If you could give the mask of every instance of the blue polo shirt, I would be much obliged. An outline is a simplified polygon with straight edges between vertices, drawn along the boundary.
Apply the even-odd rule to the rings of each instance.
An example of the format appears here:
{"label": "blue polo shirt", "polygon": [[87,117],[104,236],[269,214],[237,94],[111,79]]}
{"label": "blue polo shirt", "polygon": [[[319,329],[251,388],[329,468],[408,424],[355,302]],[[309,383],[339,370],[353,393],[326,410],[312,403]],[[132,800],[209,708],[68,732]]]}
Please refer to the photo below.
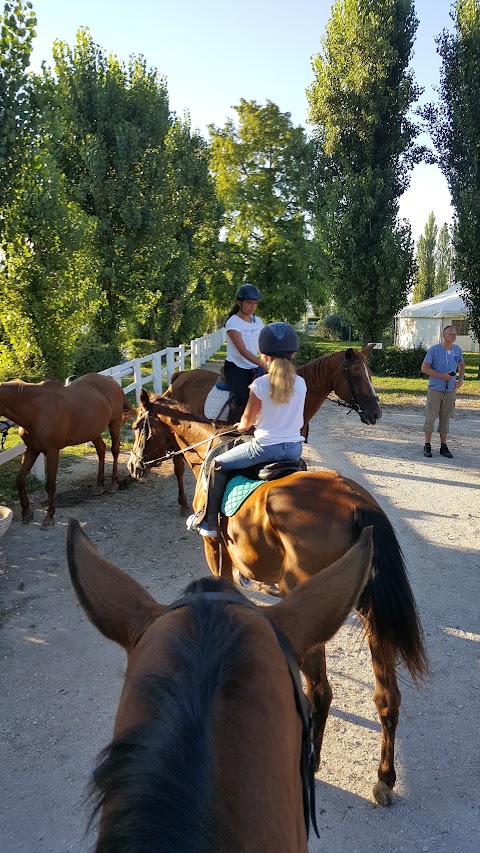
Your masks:
{"label": "blue polo shirt", "polygon": [[[424,361],[429,363],[431,368],[437,372],[442,373],[447,373],[458,370],[458,363],[463,361],[463,354],[461,348],[456,344],[452,344],[451,350],[446,350],[441,343],[431,346],[426,355]],[[429,387],[441,391],[453,391],[455,385],[456,377],[452,376],[448,382],[443,379],[429,376]]]}

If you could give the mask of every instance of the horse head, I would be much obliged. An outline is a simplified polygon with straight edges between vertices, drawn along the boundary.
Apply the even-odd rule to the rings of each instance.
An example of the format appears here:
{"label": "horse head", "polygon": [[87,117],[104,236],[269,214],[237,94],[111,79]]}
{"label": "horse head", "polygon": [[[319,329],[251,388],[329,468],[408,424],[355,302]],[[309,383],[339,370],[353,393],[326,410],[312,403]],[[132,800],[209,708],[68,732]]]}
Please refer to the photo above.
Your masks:
{"label": "horse head", "polygon": [[234,851],[258,849],[258,832],[264,835],[263,851],[286,849],[306,853],[311,794],[301,758],[310,754],[308,724],[297,670],[307,650],[317,643],[324,643],[336,632],[357,601],[369,576],[372,553],[371,528],[365,530],[351,550],[332,566],[300,586],[275,606],[265,608],[248,601],[226,580],[212,578],[194,582],[174,605],[159,604],[139,583],[101,556],[75,520],[68,522],[67,551],[71,580],[81,605],[91,622],[108,638],[122,645],[128,655],[126,675],[114,725],[114,740],[103,753],[94,775],[98,809],[102,810],[97,852],[116,849],[155,849],[162,840],[172,849],[185,849],[185,839],[191,840],[191,849]]}
{"label": "horse head", "polygon": [[374,425],[381,416],[381,410],[378,397],[372,384],[371,373],[366,360],[375,346],[371,344],[360,351],[349,347],[341,354],[342,358],[339,364],[338,375],[335,380],[334,392],[356,411],[364,424]]}

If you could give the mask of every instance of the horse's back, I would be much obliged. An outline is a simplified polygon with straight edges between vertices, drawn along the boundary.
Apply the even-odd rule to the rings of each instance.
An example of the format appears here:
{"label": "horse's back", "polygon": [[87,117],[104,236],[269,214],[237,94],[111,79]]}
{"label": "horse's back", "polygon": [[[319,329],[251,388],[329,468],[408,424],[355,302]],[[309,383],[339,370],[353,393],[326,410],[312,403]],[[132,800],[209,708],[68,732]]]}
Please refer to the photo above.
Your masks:
{"label": "horse's back", "polygon": [[194,413],[203,415],[204,411],[204,404],[209,392],[218,379],[219,375],[218,373],[201,368],[180,372],[173,375],[169,387],[165,393],[165,396],[173,398],[179,402],[187,405]]}

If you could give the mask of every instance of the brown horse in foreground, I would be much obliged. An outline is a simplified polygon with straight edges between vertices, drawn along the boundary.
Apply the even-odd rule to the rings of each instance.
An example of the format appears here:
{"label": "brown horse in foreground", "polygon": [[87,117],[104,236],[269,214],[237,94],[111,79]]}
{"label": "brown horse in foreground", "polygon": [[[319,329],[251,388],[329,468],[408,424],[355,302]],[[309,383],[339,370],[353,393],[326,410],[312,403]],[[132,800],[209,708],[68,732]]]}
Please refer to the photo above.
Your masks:
{"label": "brown horse in foreground", "polygon": [[[371,344],[360,351],[351,348],[320,357],[297,368],[297,374],[303,377],[307,386],[307,392],[304,409],[304,429],[332,391],[359,415],[363,423],[374,425],[381,416],[381,411],[376,393],[371,381],[370,372],[366,362],[375,344]],[[165,395],[187,405],[192,412],[203,415],[206,398],[218,379],[220,374],[200,368],[174,374]]]}
{"label": "brown horse in foreground", "polygon": [[98,454],[97,495],[103,491],[106,446],[101,434],[108,426],[112,442],[113,467],[110,491],[116,491],[118,476],[118,460],[120,445],[120,428],[123,421],[134,413],[121,387],[109,377],[90,372],[66,386],[51,380],[38,383],[28,383],[18,380],[0,383],[0,413],[19,425],[18,431],[26,446],[16,480],[22,512],[22,521],[26,524],[34,519],[25,487],[25,479],[40,453],[44,453],[46,460],[47,476],[46,487],[48,502],[47,512],[42,525],[43,529],[53,526],[55,510],[54,499],[60,449],[92,441]]}
{"label": "brown horse in foreground", "polygon": [[367,531],[340,561],[292,592],[285,600],[269,608],[259,607],[245,599],[227,580],[210,578],[191,583],[181,599],[168,606],[159,603],[131,577],[101,557],[76,521],[70,521],[67,548],[71,578],[80,603],[90,620],[107,637],[121,644],[128,653],[127,670],[115,722],[114,740],[103,753],[92,782],[101,814],[97,853],[112,851],[204,851],[210,853],[306,853],[310,816],[316,829],[308,718],[297,666],[310,646],[325,642],[336,632],[356,602],[369,575],[371,552],[371,530]]}
{"label": "brown horse in foreground", "polygon": [[[299,472],[264,483],[249,495],[235,515],[221,518],[219,539],[203,538],[207,561],[213,574],[231,580],[233,565],[245,577],[267,584],[276,584],[284,595],[346,554],[366,526],[373,526],[373,574],[362,595],[358,611],[364,625],[371,652],[375,679],[375,701],[382,728],[380,761],[374,793],[378,803],[390,804],[396,776],[394,765],[394,744],[401,697],[396,676],[397,659],[401,658],[416,681],[428,670],[421,629],[400,546],[388,518],[370,493],[357,483],[333,471]],[[161,396],[149,397],[144,389],[134,427],[135,443],[128,465],[131,475],[143,480],[150,461],[157,465],[174,440],[198,479],[208,444],[196,444],[209,438],[217,441],[215,427],[204,418],[193,414],[185,407]],[[332,695],[326,672],[325,649],[322,645],[306,653],[301,667],[306,677],[308,695],[313,707],[313,734],[318,764],[324,730]],[[199,509],[200,495],[196,495],[194,508]]]}

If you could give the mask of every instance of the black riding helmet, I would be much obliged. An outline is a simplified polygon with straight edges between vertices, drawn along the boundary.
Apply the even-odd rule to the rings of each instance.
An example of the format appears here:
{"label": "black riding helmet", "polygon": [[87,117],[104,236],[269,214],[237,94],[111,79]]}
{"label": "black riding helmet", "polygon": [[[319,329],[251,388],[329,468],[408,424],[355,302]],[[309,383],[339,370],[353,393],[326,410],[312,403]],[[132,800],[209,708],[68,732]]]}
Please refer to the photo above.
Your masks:
{"label": "black riding helmet", "polygon": [[259,289],[255,286],[250,284],[244,284],[238,288],[235,299],[242,301],[246,300],[255,301],[260,301],[261,297],[261,293]]}
{"label": "black riding helmet", "polygon": [[259,350],[263,355],[282,357],[289,357],[299,349],[299,341],[297,333],[290,324],[282,322],[275,322],[267,325],[261,330],[259,338]]}

